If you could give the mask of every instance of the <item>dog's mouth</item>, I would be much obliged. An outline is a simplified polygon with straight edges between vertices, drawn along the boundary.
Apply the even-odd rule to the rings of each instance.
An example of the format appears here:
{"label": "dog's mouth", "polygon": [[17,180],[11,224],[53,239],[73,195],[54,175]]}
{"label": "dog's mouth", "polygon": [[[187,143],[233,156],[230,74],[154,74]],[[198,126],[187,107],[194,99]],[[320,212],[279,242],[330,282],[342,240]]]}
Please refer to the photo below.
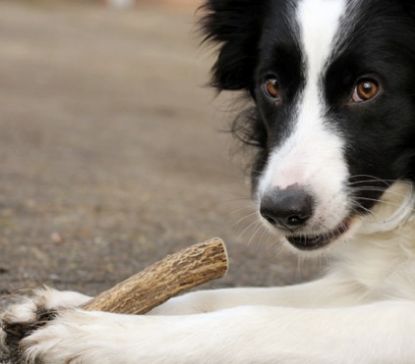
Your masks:
{"label": "dog's mouth", "polygon": [[300,250],[307,251],[311,251],[320,249],[328,245],[333,242],[339,238],[349,230],[351,226],[352,218],[348,217],[334,229],[326,233],[318,235],[296,235],[286,236],[286,239],[295,247]]}

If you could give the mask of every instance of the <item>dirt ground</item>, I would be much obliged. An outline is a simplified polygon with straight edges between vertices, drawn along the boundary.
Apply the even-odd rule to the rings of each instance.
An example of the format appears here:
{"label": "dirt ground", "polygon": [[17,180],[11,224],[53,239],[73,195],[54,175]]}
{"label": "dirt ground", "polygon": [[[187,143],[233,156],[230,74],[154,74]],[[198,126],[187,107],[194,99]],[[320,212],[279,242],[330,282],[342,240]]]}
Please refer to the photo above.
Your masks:
{"label": "dirt ground", "polygon": [[0,12],[0,288],[3,294],[23,288],[46,284],[62,289],[72,289],[93,294],[136,272],[152,262],[177,249],[213,236],[222,236],[229,245],[232,269],[226,278],[212,285],[216,287],[242,285],[277,285],[304,280],[311,272],[302,261],[281,250],[278,242],[268,238],[258,226],[248,202],[249,188],[239,158],[231,158],[231,136],[223,132],[240,104],[232,102],[230,108],[228,97],[216,99],[213,91],[206,87],[212,52],[200,47],[192,10],[142,7],[126,13],[97,6],[34,5],[25,3],[0,1]]}

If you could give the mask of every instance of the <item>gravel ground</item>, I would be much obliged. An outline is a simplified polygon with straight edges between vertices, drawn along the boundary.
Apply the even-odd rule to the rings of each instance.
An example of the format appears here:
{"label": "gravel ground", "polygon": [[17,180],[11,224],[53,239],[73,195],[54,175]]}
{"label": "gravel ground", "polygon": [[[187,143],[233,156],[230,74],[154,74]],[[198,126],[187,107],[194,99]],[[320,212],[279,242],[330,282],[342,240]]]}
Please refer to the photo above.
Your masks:
{"label": "gravel ground", "polygon": [[3,1],[0,5],[0,156],[2,168],[0,174],[0,291],[4,294],[44,283],[62,289],[72,289],[91,294],[101,291],[172,251],[213,236],[222,236],[229,245],[232,269],[228,276],[212,286],[287,284],[303,280],[313,272],[296,258],[281,250],[279,244],[258,230],[248,202],[249,188],[239,158],[231,158],[231,137],[223,131],[239,106],[227,96],[218,98],[206,86],[212,52],[199,47],[193,11],[143,7],[126,13],[95,6],[34,5]]}

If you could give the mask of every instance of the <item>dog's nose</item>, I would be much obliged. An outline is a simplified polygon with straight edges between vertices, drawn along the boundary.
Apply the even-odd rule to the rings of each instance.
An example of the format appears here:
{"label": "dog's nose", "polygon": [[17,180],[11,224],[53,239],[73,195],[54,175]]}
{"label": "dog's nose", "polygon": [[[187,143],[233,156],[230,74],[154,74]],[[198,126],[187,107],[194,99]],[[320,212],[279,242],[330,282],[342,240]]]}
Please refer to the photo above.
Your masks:
{"label": "dog's nose", "polygon": [[306,223],[311,217],[313,213],[313,197],[303,189],[299,187],[290,187],[284,190],[280,189],[274,189],[266,194],[261,201],[260,213],[270,224],[291,230],[297,229],[305,225]]}

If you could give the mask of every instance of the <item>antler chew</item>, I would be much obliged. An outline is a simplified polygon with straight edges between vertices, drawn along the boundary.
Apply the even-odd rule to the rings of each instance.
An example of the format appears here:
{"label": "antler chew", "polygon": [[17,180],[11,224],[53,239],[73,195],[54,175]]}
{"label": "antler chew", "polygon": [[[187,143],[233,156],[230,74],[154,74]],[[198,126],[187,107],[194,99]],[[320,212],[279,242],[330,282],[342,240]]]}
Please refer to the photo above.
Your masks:
{"label": "antler chew", "polygon": [[216,238],[206,242],[194,245],[175,254],[168,256],[164,259],[150,266],[143,271],[118,284],[109,290],[102,293],[93,299],[82,308],[86,310],[128,314],[144,314],[163,303],[170,298],[209,281],[222,277],[228,270],[228,259],[225,244],[221,239]]}

